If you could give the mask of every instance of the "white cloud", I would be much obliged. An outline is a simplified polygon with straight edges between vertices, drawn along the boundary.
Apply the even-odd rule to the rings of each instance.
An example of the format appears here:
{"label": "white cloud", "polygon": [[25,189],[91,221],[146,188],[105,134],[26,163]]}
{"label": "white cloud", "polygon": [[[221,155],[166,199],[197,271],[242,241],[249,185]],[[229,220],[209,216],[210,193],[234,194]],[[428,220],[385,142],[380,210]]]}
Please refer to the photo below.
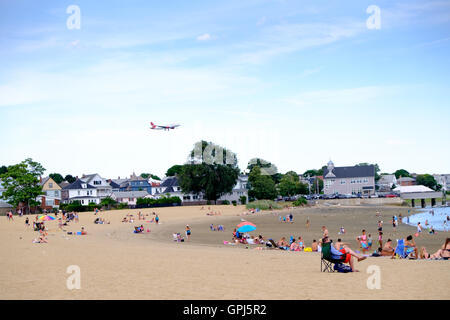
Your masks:
{"label": "white cloud", "polygon": [[211,40],[211,35],[207,33],[206,33],[204,34],[203,34],[197,37],[197,40],[200,41],[206,41]]}

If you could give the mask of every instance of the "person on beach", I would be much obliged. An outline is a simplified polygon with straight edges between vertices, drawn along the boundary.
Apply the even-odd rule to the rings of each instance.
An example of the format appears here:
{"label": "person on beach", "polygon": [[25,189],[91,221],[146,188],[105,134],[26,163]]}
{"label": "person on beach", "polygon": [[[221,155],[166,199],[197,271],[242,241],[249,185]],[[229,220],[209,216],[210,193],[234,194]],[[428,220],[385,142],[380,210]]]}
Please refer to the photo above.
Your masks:
{"label": "person on beach", "polygon": [[395,216],[392,217],[392,222],[393,230],[396,231],[396,227]]}
{"label": "person on beach", "polygon": [[425,247],[422,247],[421,252],[421,259],[441,259],[448,260],[450,257],[450,238],[446,238],[446,240],[444,244],[441,248],[433,254],[432,255],[427,252]]}
{"label": "person on beach", "polygon": [[300,251],[304,250],[304,242],[302,236],[299,236],[298,241],[298,243]]}
{"label": "person on beach", "polygon": [[309,216],[306,221],[306,229],[309,229],[310,225],[310,223]]}
{"label": "person on beach", "polygon": [[312,243],[311,248],[313,252],[317,252],[318,250],[318,244],[316,240],[314,239]]}
{"label": "person on beach", "polygon": [[155,223],[158,224],[159,224],[159,217],[156,213],[155,219]]}
{"label": "person on beach", "polygon": [[328,237],[328,233],[329,233],[326,227],[324,226],[322,226],[323,237],[322,238]]}
{"label": "person on beach", "polygon": [[409,235],[404,241],[405,252],[407,256],[411,255],[411,258],[416,259],[418,259],[419,255],[418,252],[418,248],[417,248],[414,240],[413,239],[412,235]]}
{"label": "person on beach", "polygon": [[341,250],[341,248],[342,248],[344,244],[340,238],[339,237],[337,241],[334,245],[337,251]]}
{"label": "person on beach", "polygon": [[290,247],[290,251],[300,251],[299,244],[295,241],[297,240],[293,239],[291,244]]}
{"label": "person on beach", "polygon": [[381,232],[382,231],[382,227],[383,221],[378,221],[378,231]]}
{"label": "person on beach", "polygon": [[338,234],[345,234],[345,230],[343,226],[340,228],[340,230]]}
{"label": "person on beach", "polygon": [[191,233],[191,229],[189,225],[186,225],[185,231],[187,240],[188,242],[190,239]]}
{"label": "person on beach", "polygon": [[368,249],[370,250],[372,247],[372,239],[371,234],[369,234],[367,239]]}
{"label": "person on beach", "polygon": [[443,224],[443,228],[446,233],[448,231],[447,220],[444,220]]}
{"label": "person on beach", "polygon": [[380,230],[378,237],[378,239],[379,247],[383,247],[383,242],[382,238],[383,234]]}
{"label": "person on beach", "polygon": [[[341,249],[342,250],[337,250],[332,244],[330,248],[331,250],[331,258],[337,260],[341,260],[343,264],[344,263],[348,263],[350,266],[353,272],[359,272],[359,271],[355,269],[353,258],[356,258],[358,262],[362,261],[366,259],[366,257],[362,256],[359,255],[348,247],[346,246]],[[330,240],[329,237],[325,237],[322,239],[322,243],[327,243],[331,242],[331,238]]]}
{"label": "person on beach", "polygon": [[418,222],[417,227],[417,233],[419,236],[422,231],[422,227],[420,222]]}
{"label": "person on beach", "polygon": [[25,225],[28,226],[30,226],[29,222],[29,218],[27,216],[25,220]]}
{"label": "person on beach", "polygon": [[289,246],[287,242],[285,237],[282,237],[277,243],[277,245],[280,249],[287,250],[289,249]]}
{"label": "person on beach", "polygon": [[382,249],[381,254],[383,256],[393,256],[395,251],[393,247],[392,246],[392,240],[390,239],[389,238]]}
{"label": "person on beach", "polygon": [[366,231],[364,228],[362,231],[362,235],[357,237],[356,239],[360,244],[361,249],[362,247],[362,252],[365,253],[368,251],[369,247],[368,247]]}

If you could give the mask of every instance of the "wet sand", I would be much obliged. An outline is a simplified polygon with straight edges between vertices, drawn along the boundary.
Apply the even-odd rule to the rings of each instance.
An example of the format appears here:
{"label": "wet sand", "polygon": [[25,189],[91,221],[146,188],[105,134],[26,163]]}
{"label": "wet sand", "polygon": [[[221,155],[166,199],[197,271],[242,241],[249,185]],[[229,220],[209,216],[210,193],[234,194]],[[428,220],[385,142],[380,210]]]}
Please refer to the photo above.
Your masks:
{"label": "wet sand", "polygon": [[[389,208],[361,207],[354,208],[332,207],[310,208],[294,210],[294,224],[280,223],[275,211],[251,216],[239,216],[245,209],[239,206],[211,206],[212,210],[221,212],[221,216],[206,216],[207,207],[181,207],[140,210],[147,215],[156,211],[160,217],[161,225],[139,221],[132,223],[120,223],[127,212],[137,216],[138,210],[125,210],[103,212],[99,215],[112,223],[108,225],[94,225],[94,213],[80,213],[80,222],[70,224],[66,231],[77,232],[84,226],[89,234],[85,236],[75,236],[59,230],[55,221],[46,223],[49,229],[48,244],[35,244],[31,242],[38,234],[23,225],[25,218],[15,217],[15,222],[8,222],[6,217],[0,217],[0,299],[450,299],[450,269],[448,261],[394,260],[387,258],[369,258],[357,264],[358,272],[348,274],[320,272],[320,253],[286,252],[279,250],[253,250],[252,247],[223,245],[223,240],[230,240],[232,229],[243,218],[256,224],[259,228],[251,234],[258,234],[278,240],[279,236],[303,236],[307,245],[312,239],[321,237],[321,225],[326,225],[332,238],[336,238],[342,224],[348,233],[341,238],[357,246],[356,237],[364,227],[374,236],[378,219],[375,215],[377,208],[383,214],[385,238],[395,239],[416,232],[412,226],[400,225],[397,232],[393,232],[389,222],[395,212],[404,214],[408,208],[396,207]],[[447,235],[440,231],[436,236],[424,235],[416,240],[419,247],[425,245],[431,252],[439,247]],[[381,290],[370,290],[367,286],[367,268],[371,265],[379,266],[381,274]],[[71,265],[78,265],[81,271],[81,289],[68,290],[66,283],[69,276],[66,269]],[[186,224],[192,226],[192,237],[189,243],[176,243],[172,241],[172,232],[183,232]],[[133,234],[134,227],[141,224],[150,229],[151,233]],[[209,231],[210,223],[225,225],[226,232]],[[310,230],[306,230],[305,220],[309,215],[311,222]],[[287,209],[280,214],[289,214]]]}

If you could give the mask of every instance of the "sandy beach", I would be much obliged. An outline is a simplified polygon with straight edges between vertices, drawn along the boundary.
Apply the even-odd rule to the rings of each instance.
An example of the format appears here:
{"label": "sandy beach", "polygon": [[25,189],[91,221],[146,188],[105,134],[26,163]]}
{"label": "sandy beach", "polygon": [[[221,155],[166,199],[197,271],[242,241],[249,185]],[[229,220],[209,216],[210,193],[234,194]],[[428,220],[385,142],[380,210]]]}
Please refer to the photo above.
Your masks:
{"label": "sandy beach", "polygon": [[[259,228],[252,233],[277,240],[282,236],[302,236],[309,247],[312,240],[321,238],[321,225],[327,226],[332,239],[343,238],[354,250],[359,250],[356,238],[364,228],[377,241],[377,210],[382,214],[384,239],[397,239],[415,233],[415,227],[402,224],[394,231],[390,222],[394,214],[406,216],[408,207],[358,207],[326,206],[266,212],[243,216],[244,206],[211,206],[211,210],[222,214],[208,217],[208,206],[202,210],[200,206],[129,210],[101,211],[99,215],[111,224],[98,225],[93,222],[96,217],[93,212],[81,213],[79,223],[71,222],[64,231],[60,230],[56,221],[45,222],[49,232],[47,244],[31,243],[39,234],[24,224],[25,217],[17,217],[11,222],[0,216],[0,270],[0,299],[291,299],[450,299],[450,266],[448,261],[404,260],[371,257],[357,264],[358,273],[320,273],[320,253],[286,252],[279,250],[254,250],[256,246],[226,245],[222,241],[231,240],[232,229],[243,219],[254,223]],[[415,240],[419,248],[425,246],[429,252],[435,252],[443,243],[449,232],[439,232],[435,235],[423,234]],[[66,283],[69,275],[67,268],[72,265],[79,266],[81,274],[81,289],[68,290]],[[381,289],[368,289],[367,280],[370,276],[366,269],[372,265],[380,267]],[[192,227],[191,242],[177,243],[171,239],[174,232],[184,233],[186,223]],[[136,219],[139,211],[147,215],[145,221],[137,220],[132,223],[120,222],[126,214],[133,214]],[[294,216],[294,224],[280,222],[278,218],[291,212]],[[133,234],[134,226],[142,225],[151,232],[141,234]],[[66,231],[79,232],[82,226],[89,232],[86,236],[68,235]],[[160,216],[160,224],[148,223],[154,211]],[[224,232],[210,230],[210,224],[222,224],[225,228]],[[346,235],[338,235],[340,226],[345,226]],[[305,224],[307,217],[312,222],[308,230]]]}

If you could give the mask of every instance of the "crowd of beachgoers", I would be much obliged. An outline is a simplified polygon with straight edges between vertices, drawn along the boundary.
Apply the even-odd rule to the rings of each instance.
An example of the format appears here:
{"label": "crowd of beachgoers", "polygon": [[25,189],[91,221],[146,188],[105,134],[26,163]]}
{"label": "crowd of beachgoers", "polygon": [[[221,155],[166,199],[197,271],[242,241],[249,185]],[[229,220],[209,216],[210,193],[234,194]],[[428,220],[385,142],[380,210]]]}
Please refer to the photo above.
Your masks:
{"label": "crowd of beachgoers", "polygon": [[[226,240],[222,243],[229,245],[245,245],[245,249],[252,245],[259,245],[254,248],[260,250],[275,249],[293,252],[322,252],[322,248],[330,243],[333,259],[341,259],[343,263],[348,263],[355,270],[353,260],[361,261],[369,257],[382,257],[420,259],[437,259],[448,260],[450,253],[450,241],[448,237],[440,249],[433,253],[428,252],[425,246],[419,247],[416,243],[427,227],[429,235],[437,233],[425,220],[425,228],[418,221],[416,233],[408,236],[394,244],[392,239],[383,240],[383,233],[384,223],[381,219],[382,215],[377,210],[376,214],[378,218],[376,236],[374,237],[364,229],[356,239],[359,248],[352,250],[352,243],[344,242],[338,237],[335,242],[330,238],[327,226],[322,226],[321,233],[317,232],[317,238],[307,244],[301,235],[297,236],[292,235],[279,237],[278,242],[271,238],[267,238],[260,234],[251,236],[248,232],[241,233],[236,227],[232,232],[230,241]],[[37,243],[48,243],[48,231],[45,224],[46,220],[57,220],[59,229],[71,235],[87,235],[86,229],[82,226],[80,231],[74,232],[66,231],[65,227],[79,223],[79,214],[75,212],[68,212],[61,210],[54,213],[54,217],[47,215],[36,215],[32,225],[33,230],[40,233],[32,242]],[[150,223],[160,224],[159,215],[154,212],[145,214],[138,211],[136,218],[133,214],[127,213],[120,222],[127,223],[135,223],[133,233],[150,233],[150,228],[143,225]],[[292,211],[277,211],[272,213],[280,223],[294,223],[294,217]],[[173,241],[180,242],[189,241],[192,235],[192,229],[187,223],[183,235],[179,232],[173,232]],[[394,232],[400,223],[409,223],[409,215],[405,217],[393,215],[391,223]],[[111,223],[100,216],[101,210],[94,210],[95,224],[109,224]],[[214,224],[210,223],[210,231],[226,232],[223,224]],[[254,215],[263,212],[258,209],[249,209],[239,215],[244,216]],[[206,216],[220,216],[222,212],[212,210],[208,207]],[[6,216],[9,221],[14,221],[14,216],[12,212],[8,212]],[[337,236],[346,234],[345,228],[341,226]],[[309,216],[305,222],[305,229],[310,229],[310,221]],[[31,227],[30,218],[26,215],[25,226]],[[202,206],[199,210],[207,210]],[[240,221],[247,221],[242,217]],[[445,218],[449,221],[449,215]]]}

